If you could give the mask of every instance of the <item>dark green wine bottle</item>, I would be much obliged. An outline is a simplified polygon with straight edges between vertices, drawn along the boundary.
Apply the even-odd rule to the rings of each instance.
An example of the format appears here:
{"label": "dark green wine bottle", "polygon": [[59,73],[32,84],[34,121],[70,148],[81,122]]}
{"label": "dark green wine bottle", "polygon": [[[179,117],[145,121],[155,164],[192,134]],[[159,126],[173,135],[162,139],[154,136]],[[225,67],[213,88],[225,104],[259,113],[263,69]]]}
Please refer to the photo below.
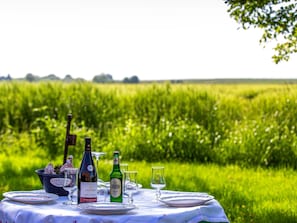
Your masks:
{"label": "dark green wine bottle", "polygon": [[120,172],[119,157],[119,152],[117,151],[115,151],[113,157],[113,169],[110,175],[110,202],[123,202],[123,189],[122,191],[123,175],[121,171]]}

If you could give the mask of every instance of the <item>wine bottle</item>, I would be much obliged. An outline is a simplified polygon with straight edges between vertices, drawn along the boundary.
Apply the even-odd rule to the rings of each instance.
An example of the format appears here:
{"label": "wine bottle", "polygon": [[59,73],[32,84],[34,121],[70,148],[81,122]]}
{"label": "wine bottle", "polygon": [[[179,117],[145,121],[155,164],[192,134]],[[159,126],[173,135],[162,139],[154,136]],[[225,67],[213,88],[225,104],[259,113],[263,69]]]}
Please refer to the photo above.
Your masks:
{"label": "wine bottle", "polygon": [[97,173],[94,164],[91,152],[91,138],[87,137],[85,139],[85,149],[81,163],[78,176],[78,203],[96,202],[97,200]]}
{"label": "wine bottle", "polygon": [[119,157],[119,152],[117,151],[114,152],[113,161],[113,167],[112,171],[110,175],[110,201],[113,202],[123,202],[123,189],[122,191],[123,175],[121,171],[120,172]]}

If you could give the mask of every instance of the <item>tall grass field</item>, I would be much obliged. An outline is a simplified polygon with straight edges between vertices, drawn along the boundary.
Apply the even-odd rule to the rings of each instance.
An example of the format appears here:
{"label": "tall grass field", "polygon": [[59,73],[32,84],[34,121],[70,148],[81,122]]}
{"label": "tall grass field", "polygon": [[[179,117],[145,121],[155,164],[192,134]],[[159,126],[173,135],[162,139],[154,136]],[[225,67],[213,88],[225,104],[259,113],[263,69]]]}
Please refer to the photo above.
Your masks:
{"label": "tall grass field", "polygon": [[231,222],[297,222],[296,190],[297,176],[296,171],[297,159],[296,136],[297,86],[292,84],[172,84],[168,83],[158,84],[138,84],[134,85],[112,84],[45,82],[34,83],[20,82],[1,82],[0,87],[0,170],[1,177],[0,186],[1,192],[13,190],[36,189],[42,187],[34,170],[43,167],[49,162],[62,165],[67,116],[70,112],[73,116],[71,133],[77,135],[77,145],[69,147],[69,153],[74,154],[75,165],[79,165],[84,146],[84,137],[91,136],[93,150],[106,152],[106,156],[100,161],[100,176],[107,181],[111,167],[112,151],[120,150],[122,161],[128,162],[130,166],[139,171],[140,180],[144,187],[149,187],[150,169],[152,165],[163,163],[166,169],[167,190],[204,191],[213,194],[223,207]]}

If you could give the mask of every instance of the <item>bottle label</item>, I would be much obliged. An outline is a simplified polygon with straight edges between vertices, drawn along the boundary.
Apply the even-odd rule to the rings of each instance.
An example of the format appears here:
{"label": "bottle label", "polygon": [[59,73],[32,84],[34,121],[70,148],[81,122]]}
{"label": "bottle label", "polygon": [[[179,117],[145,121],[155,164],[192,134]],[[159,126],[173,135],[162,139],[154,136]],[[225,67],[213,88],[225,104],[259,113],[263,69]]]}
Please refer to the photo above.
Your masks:
{"label": "bottle label", "polygon": [[81,203],[88,202],[96,202],[97,200],[97,182],[81,182],[80,191],[80,201]]}
{"label": "bottle label", "polygon": [[112,178],[110,184],[110,195],[113,197],[119,197],[121,195],[122,189],[121,180],[117,178]]}
{"label": "bottle label", "polygon": [[94,170],[93,165],[88,165],[87,168],[88,171],[91,172]]}

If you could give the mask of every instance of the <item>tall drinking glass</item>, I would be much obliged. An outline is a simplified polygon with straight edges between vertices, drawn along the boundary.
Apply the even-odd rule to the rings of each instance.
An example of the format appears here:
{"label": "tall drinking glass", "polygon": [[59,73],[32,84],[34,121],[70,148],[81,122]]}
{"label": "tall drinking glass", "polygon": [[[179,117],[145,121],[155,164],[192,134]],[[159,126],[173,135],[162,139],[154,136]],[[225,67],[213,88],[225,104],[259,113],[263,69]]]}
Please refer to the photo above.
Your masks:
{"label": "tall drinking glass", "polygon": [[93,151],[92,154],[93,157],[95,157],[96,161],[97,179],[97,182],[98,186],[103,183],[105,182],[101,179],[100,180],[99,173],[99,160],[101,156],[105,155],[105,152],[99,152]]}
{"label": "tall drinking glass", "polygon": [[99,173],[99,163],[100,157],[106,154],[107,153],[103,152],[92,151],[92,156],[95,157],[96,161],[97,180],[97,187],[99,195],[99,196],[103,198],[104,199],[102,199],[105,203],[107,194],[108,190],[107,187],[105,183],[101,178],[100,180]]}
{"label": "tall drinking glass", "polygon": [[129,204],[133,204],[133,194],[137,192],[138,190],[137,175],[137,171],[126,171],[124,172],[125,178],[124,176],[125,182],[125,190],[128,195],[128,202]]}
{"label": "tall drinking glass", "polygon": [[166,185],[164,173],[164,167],[162,166],[154,166],[156,167],[152,167],[151,185],[152,188],[156,189],[155,199],[154,201],[158,202],[160,198],[161,194],[161,189],[163,189]]}
{"label": "tall drinking glass", "polygon": [[76,203],[73,199],[73,194],[77,189],[78,170],[78,169],[79,168],[65,168],[64,173],[63,189],[67,191],[68,191],[68,200],[63,204],[69,205],[76,204]]}
{"label": "tall drinking glass", "polygon": [[128,171],[128,164],[126,163],[121,163],[120,166],[120,170],[124,173],[126,171]]}
{"label": "tall drinking glass", "polygon": [[126,191],[125,188],[125,172],[128,171],[128,164],[126,163],[121,163],[120,165],[120,169],[123,174],[123,197],[127,197]]}

